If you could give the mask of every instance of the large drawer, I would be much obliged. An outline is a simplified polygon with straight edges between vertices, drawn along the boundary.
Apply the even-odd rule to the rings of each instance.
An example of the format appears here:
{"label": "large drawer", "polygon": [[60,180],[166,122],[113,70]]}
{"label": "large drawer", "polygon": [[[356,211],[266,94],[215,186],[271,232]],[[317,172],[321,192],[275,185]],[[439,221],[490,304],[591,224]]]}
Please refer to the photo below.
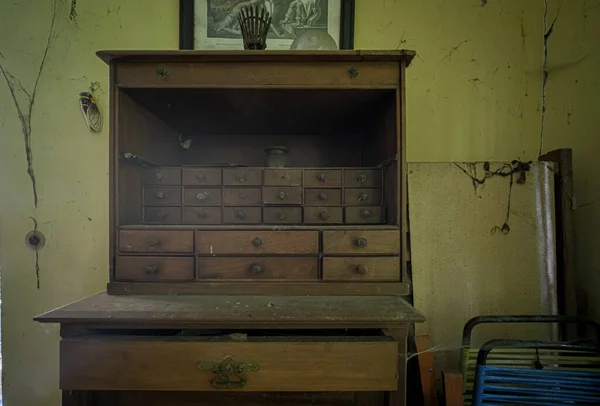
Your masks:
{"label": "large drawer", "polygon": [[119,249],[121,252],[158,253],[191,253],[194,251],[193,238],[193,231],[149,230],[120,230],[119,235]]}
{"label": "large drawer", "polygon": [[399,231],[393,230],[376,230],[370,231],[352,230],[346,231],[323,231],[323,254],[354,255],[385,254],[392,255],[400,253],[400,236]]}
{"label": "large drawer", "polygon": [[260,255],[261,254],[282,254],[297,255],[318,254],[318,231],[258,231],[196,231],[196,243],[197,253],[201,255],[246,254]]}
{"label": "large drawer", "polygon": [[318,265],[318,259],[314,257],[231,257],[227,258],[211,257],[199,257],[197,261],[197,275],[198,279],[232,279],[271,280],[275,279],[284,280],[315,280],[317,277]]}
{"label": "large drawer", "polygon": [[249,337],[247,342],[220,341],[214,338],[181,337],[169,339],[154,337],[105,337],[95,338],[80,338],[62,339],[60,346],[60,388],[64,390],[140,390],[163,391],[229,391],[233,390],[258,391],[385,391],[397,389],[398,343],[389,337],[310,337],[304,336],[282,337]]}
{"label": "large drawer", "polygon": [[323,258],[323,280],[348,281],[400,281],[400,262],[398,257],[366,257],[329,257]]}

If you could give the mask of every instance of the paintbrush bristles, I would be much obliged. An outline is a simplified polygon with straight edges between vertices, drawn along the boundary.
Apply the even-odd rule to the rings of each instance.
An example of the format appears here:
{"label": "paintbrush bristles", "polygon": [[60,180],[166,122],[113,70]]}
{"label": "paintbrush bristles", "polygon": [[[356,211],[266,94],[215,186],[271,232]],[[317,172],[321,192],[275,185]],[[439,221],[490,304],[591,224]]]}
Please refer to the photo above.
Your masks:
{"label": "paintbrush bristles", "polygon": [[243,7],[238,15],[238,20],[242,34],[245,49],[258,50],[266,49],[266,40],[272,19],[269,12],[263,7],[252,6]]}

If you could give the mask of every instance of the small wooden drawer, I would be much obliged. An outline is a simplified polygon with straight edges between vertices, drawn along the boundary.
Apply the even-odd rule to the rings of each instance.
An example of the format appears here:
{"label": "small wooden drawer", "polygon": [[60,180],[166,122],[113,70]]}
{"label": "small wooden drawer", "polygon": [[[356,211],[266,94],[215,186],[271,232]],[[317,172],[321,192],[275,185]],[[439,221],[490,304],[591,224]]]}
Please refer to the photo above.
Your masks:
{"label": "small wooden drawer", "polygon": [[223,222],[229,224],[261,224],[261,207],[224,207],[223,210]]}
{"label": "small wooden drawer", "polygon": [[343,211],[341,207],[305,207],[304,212],[304,223],[309,224],[339,224],[343,223]]}
{"label": "small wooden drawer", "polygon": [[304,201],[305,205],[312,206],[323,206],[336,205],[338,206],[342,204],[342,194],[341,189],[304,189]]}
{"label": "small wooden drawer", "polygon": [[300,279],[309,280],[317,279],[318,262],[317,258],[303,257],[235,257],[229,258],[207,257],[199,257],[197,261],[197,279],[253,279],[251,280],[275,279],[285,280],[290,279],[296,280]]}
{"label": "small wooden drawer", "polygon": [[383,212],[381,207],[369,206],[363,207],[345,207],[345,224],[380,224],[384,222],[383,216]]}
{"label": "small wooden drawer", "polygon": [[166,224],[180,224],[182,220],[181,209],[180,207],[144,207],[143,211],[145,223]]}
{"label": "small wooden drawer", "polygon": [[119,230],[119,249],[121,252],[138,253],[194,253],[194,238],[193,231],[150,230]]}
{"label": "small wooden drawer", "polygon": [[144,185],[156,185],[160,186],[169,185],[181,185],[181,169],[175,168],[153,168],[151,169],[146,169],[143,173],[143,181]]}
{"label": "small wooden drawer", "polygon": [[251,254],[255,255],[266,254],[289,254],[291,255],[318,254],[319,250],[318,237],[318,231],[266,231],[259,230],[255,231],[196,231],[196,246],[198,254],[207,255],[238,254]]}
{"label": "small wooden drawer", "polygon": [[184,207],[184,224],[218,224],[222,223],[221,207]]}
{"label": "small wooden drawer", "polygon": [[262,184],[261,177],[261,168],[250,168],[242,167],[240,168],[229,168],[223,169],[223,185],[249,186],[256,186]]}
{"label": "small wooden drawer", "polygon": [[398,255],[400,252],[400,234],[398,230],[383,230],[363,231],[359,230],[337,231],[329,230],[331,231],[323,231],[323,250],[324,254],[366,255],[377,254]]}
{"label": "small wooden drawer", "polygon": [[323,258],[323,280],[350,281],[399,281],[400,277],[400,262],[398,257],[343,257],[339,258],[329,257]]}
{"label": "small wooden drawer", "polygon": [[217,206],[221,205],[221,188],[184,188],[184,204],[194,206]]}
{"label": "small wooden drawer", "polygon": [[350,206],[372,206],[381,205],[382,199],[382,192],[380,188],[345,188],[345,205]]}
{"label": "small wooden drawer", "polygon": [[[157,336],[142,337],[129,336],[81,337],[64,338],[60,342],[60,390],[214,391],[362,391],[391,391],[397,389],[398,375],[398,342],[387,336],[288,336],[281,339],[248,335],[247,341],[238,341],[225,337],[174,337],[167,339]],[[243,381],[235,371],[242,367]]]}
{"label": "small wooden drawer", "polygon": [[382,175],[380,170],[366,169],[348,169],[344,171],[344,181],[346,187],[377,187],[381,186],[382,180]]}
{"label": "small wooden drawer", "polygon": [[304,186],[313,187],[342,187],[342,170],[326,169],[321,170],[304,170]]}
{"label": "small wooden drawer", "polygon": [[216,186],[222,184],[221,175],[221,169],[215,168],[183,168],[182,181],[183,185],[189,185]]}
{"label": "small wooden drawer", "polygon": [[143,191],[144,200],[143,205],[162,205],[177,204],[181,204],[181,187],[146,187]]}
{"label": "small wooden drawer", "polygon": [[225,205],[232,206],[252,206],[261,204],[261,188],[225,188],[223,191],[223,201]]}
{"label": "small wooden drawer", "polygon": [[302,169],[264,169],[264,185],[269,186],[302,186]]}
{"label": "small wooden drawer", "polygon": [[278,204],[282,205],[289,204],[295,204],[299,205],[302,204],[302,187],[263,187],[262,194],[263,204]]}
{"label": "small wooden drawer", "polygon": [[267,207],[263,208],[263,222],[266,224],[298,224],[302,223],[302,207],[293,207],[285,206],[283,207]]}
{"label": "small wooden drawer", "polygon": [[115,277],[118,281],[146,281],[179,280],[181,281],[194,279],[194,257],[157,257],[139,256],[135,257],[121,256],[116,257]]}

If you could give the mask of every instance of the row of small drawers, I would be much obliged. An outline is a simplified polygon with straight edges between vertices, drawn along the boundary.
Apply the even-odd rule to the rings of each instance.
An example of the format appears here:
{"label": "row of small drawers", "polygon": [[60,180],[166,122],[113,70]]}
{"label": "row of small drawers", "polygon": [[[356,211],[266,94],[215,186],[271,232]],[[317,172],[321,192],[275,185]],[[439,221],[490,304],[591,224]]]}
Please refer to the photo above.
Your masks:
{"label": "row of small drawers", "polygon": [[[318,271],[319,259],[315,257],[228,257],[176,257],[144,256],[118,256],[116,263],[115,277],[117,281],[177,281],[234,279],[239,280],[318,280]],[[322,259],[322,279],[336,281],[399,281],[399,260],[397,256],[392,257],[326,257]]]}
{"label": "row of small drawers", "polygon": [[152,207],[144,207],[143,215],[144,223],[159,224],[281,224],[379,224],[383,222],[383,211],[381,207],[335,207],[329,206],[321,207],[278,206],[262,207],[211,207],[207,206],[197,207]]}
{"label": "row of small drawers", "polygon": [[[317,255],[321,252],[325,255],[359,256],[364,255],[398,255],[400,251],[399,230],[335,230],[313,231],[231,230],[220,231],[188,230],[119,230],[118,249],[122,253],[157,254],[195,254],[205,256],[236,255]],[[322,237],[321,249],[319,242],[320,233]]]}
{"label": "row of small drawers", "polygon": [[230,168],[152,168],[144,171],[143,179],[144,185],[149,186],[166,185],[175,186],[179,185],[192,186],[202,185],[207,186],[230,185],[237,186],[296,186],[325,187],[378,187],[382,185],[381,171],[377,169],[274,169],[251,167]]}
{"label": "row of small drawers", "polygon": [[381,188],[346,188],[343,193],[341,188],[320,188],[280,187],[247,188],[231,187],[219,188],[211,187],[207,188],[187,187],[145,187],[143,194],[143,204],[147,206],[162,206],[182,204],[196,206],[219,206],[223,204],[227,206],[258,206],[262,204],[296,205],[325,206],[333,205],[364,206],[380,205],[382,201]]}

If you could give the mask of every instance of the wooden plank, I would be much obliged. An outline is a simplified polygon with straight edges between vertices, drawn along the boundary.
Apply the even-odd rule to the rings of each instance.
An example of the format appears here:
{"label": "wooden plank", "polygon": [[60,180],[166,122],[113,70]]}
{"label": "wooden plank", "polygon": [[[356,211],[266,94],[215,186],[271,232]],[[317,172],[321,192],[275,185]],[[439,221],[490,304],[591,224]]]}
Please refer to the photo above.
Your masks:
{"label": "wooden plank", "polygon": [[199,257],[197,260],[197,279],[239,279],[262,280],[268,279],[281,280],[313,280],[317,278],[318,262],[318,258],[304,257],[231,257],[227,258],[207,257]]}
{"label": "wooden plank", "polygon": [[[547,153],[539,157],[539,160],[553,162],[555,166],[555,206],[557,258],[558,298],[559,314],[578,316],[577,301],[577,288],[575,262],[575,252],[574,195],[572,149],[558,149]],[[563,340],[570,340],[578,338],[577,325],[568,324],[561,327],[561,335]]]}
{"label": "wooden plank", "polygon": [[168,61],[191,62],[197,61],[210,62],[278,61],[285,62],[304,62],[308,61],[323,62],[399,61],[405,61],[407,66],[417,53],[411,50],[358,50],[324,51],[256,51],[250,52],[242,51],[158,51],[136,50],[132,51],[116,50],[101,50],[95,54],[107,63],[115,61]]}
{"label": "wooden plank", "polygon": [[[424,317],[399,296],[274,296],[266,295],[264,290],[256,295],[237,296],[217,295],[145,296],[131,295],[113,296],[103,293],[91,296],[36,317],[36,321],[50,323],[146,323],[151,324],[166,321],[174,327],[178,324],[195,323],[215,323],[220,325],[227,323],[234,325],[241,323],[271,323],[281,325],[293,323],[327,323],[331,326],[335,323],[403,323],[424,321]],[[241,284],[249,287],[256,284]]]}
{"label": "wooden plank", "polygon": [[234,361],[255,364],[259,369],[245,374],[246,382],[242,389],[246,391],[302,391],[395,390],[397,386],[397,343],[384,337],[339,337],[328,337],[318,338],[299,336],[286,341],[271,337],[257,337],[247,342],[196,341],[194,336],[192,340],[176,339],[124,337],[115,337],[62,339],[60,345],[60,388],[76,390],[162,390],[213,391],[225,389],[213,386],[212,382],[216,375],[211,369],[229,357]]}
{"label": "wooden plank", "polygon": [[[331,231],[327,230],[323,232],[323,254],[355,255],[376,254],[399,254],[400,250],[400,243],[398,231],[364,231],[360,230],[338,231]],[[359,245],[359,239],[364,239],[364,246]]]}
{"label": "wooden plank", "polygon": [[318,233],[313,231],[229,231],[225,232],[215,231],[196,231],[196,248],[198,254],[204,255],[243,254],[260,255],[280,254],[289,255],[318,254]]}
{"label": "wooden plank", "polygon": [[292,283],[286,282],[282,283],[276,282],[237,282],[217,283],[209,282],[187,283],[153,283],[149,282],[141,283],[112,282],[107,285],[107,291],[109,295],[258,295],[262,294],[293,295],[330,295],[334,296],[347,295],[363,296],[367,295],[396,295],[405,296],[410,294],[411,285],[407,283],[385,282],[381,283],[371,282],[366,283],[354,282],[350,283],[318,282],[296,282]]}
{"label": "wooden plank", "polygon": [[457,371],[443,371],[442,374],[444,391],[445,403],[446,406],[463,406],[463,378],[461,373]]}
{"label": "wooden plank", "polygon": [[400,277],[400,266],[397,257],[342,257],[338,258],[326,257],[323,260],[323,280],[349,281],[354,280],[377,281],[399,281]]}
{"label": "wooden plank", "polygon": [[418,361],[424,402],[424,406],[437,406],[438,402],[437,397],[437,393],[436,378],[434,364],[434,355],[431,351],[433,344],[431,338],[426,335],[422,336],[416,336],[415,339],[416,348],[418,355]]}

